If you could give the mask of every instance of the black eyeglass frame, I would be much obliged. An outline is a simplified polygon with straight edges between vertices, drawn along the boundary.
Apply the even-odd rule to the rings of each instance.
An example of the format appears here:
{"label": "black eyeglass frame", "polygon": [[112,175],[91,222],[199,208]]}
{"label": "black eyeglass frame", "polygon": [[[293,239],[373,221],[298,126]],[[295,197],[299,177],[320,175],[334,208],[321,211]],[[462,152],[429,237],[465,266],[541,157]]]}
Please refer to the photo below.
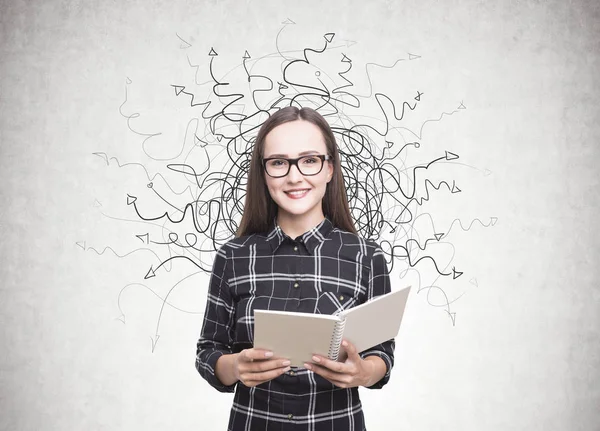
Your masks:
{"label": "black eyeglass frame", "polygon": [[[288,175],[292,165],[295,165],[300,173],[305,176],[312,176],[317,175],[321,172],[326,161],[333,160],[333,156],[327,155],[310,154],[295,158],[273,157],[262,159],[262,165],[264,170],[270,177],[275,178],[279,178],[284,177]],[[305,158],[309,158],[311,157],[315,157],[319,158],[322,162],[320,170],[318,172],[311,174],[304,174],[298,164],[298,161]],[[270,174],[267,169],[266,163],[271,160],[284,160],[288,162],[288,168],[285,174],[281,175],[274,176]]]}

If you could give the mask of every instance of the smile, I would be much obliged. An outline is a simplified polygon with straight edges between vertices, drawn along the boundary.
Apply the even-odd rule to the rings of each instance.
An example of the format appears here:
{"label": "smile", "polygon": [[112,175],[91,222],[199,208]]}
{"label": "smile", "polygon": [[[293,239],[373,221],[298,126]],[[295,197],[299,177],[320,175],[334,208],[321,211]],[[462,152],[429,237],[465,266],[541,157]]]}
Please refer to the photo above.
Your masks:
{"label": "smile", "polygon": [[299,199],[304,197],[310,190],[311,189],[307,189],[303,190],[290,192],[285,192],[287,196],[293,199]]}

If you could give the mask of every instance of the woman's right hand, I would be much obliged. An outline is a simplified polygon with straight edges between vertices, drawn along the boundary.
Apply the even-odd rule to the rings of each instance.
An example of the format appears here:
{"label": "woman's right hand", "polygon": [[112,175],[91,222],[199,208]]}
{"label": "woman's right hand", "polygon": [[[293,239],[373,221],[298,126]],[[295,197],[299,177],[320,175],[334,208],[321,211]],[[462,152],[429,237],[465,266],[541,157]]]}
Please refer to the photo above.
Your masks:
{"label": "woman's right hand", "polygon": [[235,378],[248,387],[253,387],[273,379],[281,375],[290,369],[290,361],[284,358],[273,357],[273,352],[263,349],[252,348],[245,349],[238,353],[233,363],[233,367]]}

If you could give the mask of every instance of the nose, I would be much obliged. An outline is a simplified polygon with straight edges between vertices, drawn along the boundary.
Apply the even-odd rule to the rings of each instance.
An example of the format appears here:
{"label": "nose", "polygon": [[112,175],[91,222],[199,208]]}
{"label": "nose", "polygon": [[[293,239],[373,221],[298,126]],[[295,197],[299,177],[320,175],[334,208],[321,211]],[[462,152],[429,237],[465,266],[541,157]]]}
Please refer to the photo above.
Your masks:
{"label": "nose", "polygon": [[299,180],[303,179],[303,176],[299,170],[297,165],[293,165],[291,166],[287,176],[289,181],[292,182],[296,182]]}

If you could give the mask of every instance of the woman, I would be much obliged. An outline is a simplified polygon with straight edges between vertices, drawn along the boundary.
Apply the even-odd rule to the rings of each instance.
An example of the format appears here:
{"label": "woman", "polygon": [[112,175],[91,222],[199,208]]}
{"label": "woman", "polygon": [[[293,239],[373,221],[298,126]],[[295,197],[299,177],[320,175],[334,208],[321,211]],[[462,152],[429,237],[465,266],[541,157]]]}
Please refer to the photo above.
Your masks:
{"label": "woman", "polygon": [[[235,392],[228,430],[365,430],[365,423],[358,391],[359,386],[375,389],[383,387],[389,379],[394,357],[394,339],[359,353],[346,339],[344,346],[348,356],[345,362],[336,362],[317,356],[300,368],[291,368],[285,358],[274,357],[272,352],[253,347],[253,310],[269,309],[329,314],[358,305],[377,296],[390,292],[389,276],[383,252],[376,243],[358,236],[353,224],[347,201],[337,145],[327,121],[313,109],[290,107],[279,110],[267,119],[259,131],[252,155],[244,211],[237,235],[218,250],[213,267],[200,339],[197,344],[196,369],[211,385],[221,392]],[[303,333],[289,336],[302,337]]]}

